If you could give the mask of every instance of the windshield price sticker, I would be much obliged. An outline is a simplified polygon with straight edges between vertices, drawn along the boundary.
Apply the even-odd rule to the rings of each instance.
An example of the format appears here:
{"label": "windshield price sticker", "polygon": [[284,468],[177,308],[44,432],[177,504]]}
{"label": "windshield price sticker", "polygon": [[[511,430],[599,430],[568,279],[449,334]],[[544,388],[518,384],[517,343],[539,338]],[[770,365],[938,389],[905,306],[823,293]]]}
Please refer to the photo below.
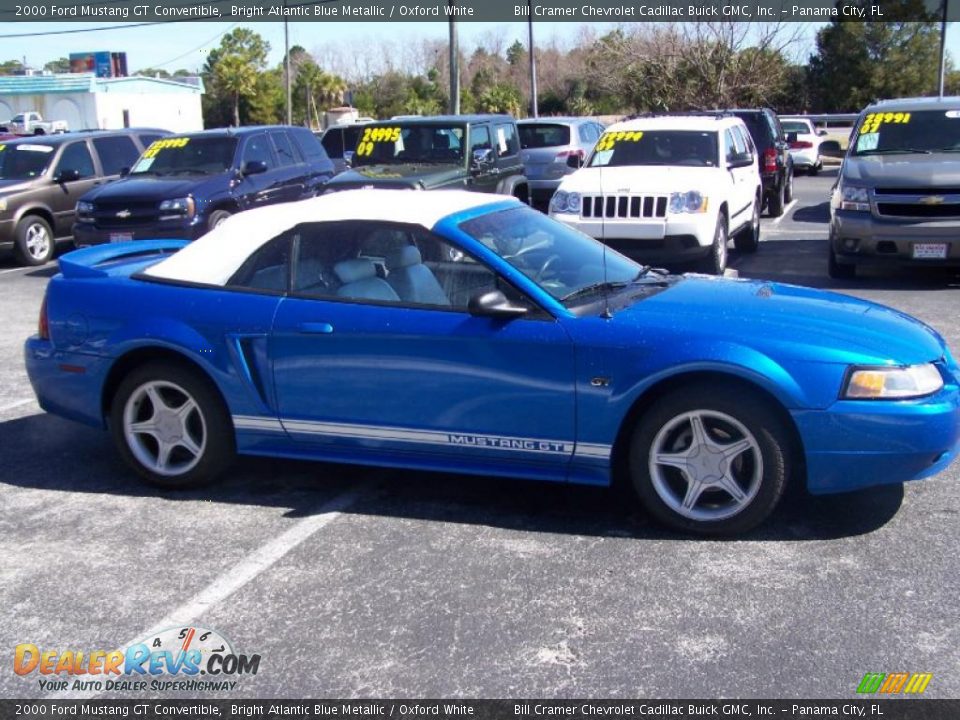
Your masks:
{"label": "windshield price sticker", "polygon": [[143,153],[143,158],[151,158],[156,156],[160,150],[168,148],[182,148],[188,144],[189,138],[184,137],[180,138],[168,138],[153,142]]}
{"label": "windshield price sticker", "polygon": [[0,152],[1,152],[5,149],[6,145],[2,144],[0,144]]}
{"label": "windshield price sticker", "polygon": [[597,143],[596,150],[600,152],[613,149],[614,145],[621,142],[638,142],[643,136],[643,131],[619,131],[615,132],[607,132],[602,135]]}
{"label": "windshield price sticker", "polygon": [[871,113],[867,115],[860,129],[861,134],[877,132],[882,124],[904,124],[909,123],[911,114],[901,112],[889,113]]}
{"label": "windshield price sticker", "polygon": [[355,154],[361,156],[367,156],[372,154],[375,143],[386,142],[395,143],[400,139],[401,131],[400,127],[377,127],[373,128],[366,128],[360,142],[358,144]]}

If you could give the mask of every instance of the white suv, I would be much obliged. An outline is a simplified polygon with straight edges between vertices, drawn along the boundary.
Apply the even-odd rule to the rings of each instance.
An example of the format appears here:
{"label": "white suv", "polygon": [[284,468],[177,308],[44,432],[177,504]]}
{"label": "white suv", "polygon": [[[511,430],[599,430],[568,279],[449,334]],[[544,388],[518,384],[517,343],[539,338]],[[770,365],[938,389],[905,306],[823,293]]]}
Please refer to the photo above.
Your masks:
{"label": "white suv", "polygon": [[722,275],[727,265],[727,240],[733,235],[738,251],[753,252],[758,248],[762,191],[755,146],[742,120],[732,116],[661,115],[628,120],[612,126],[602,135],[582,168],[564,179],[550,202],[550,215],[639,261],[658,263],[697,261],[701,271]]}

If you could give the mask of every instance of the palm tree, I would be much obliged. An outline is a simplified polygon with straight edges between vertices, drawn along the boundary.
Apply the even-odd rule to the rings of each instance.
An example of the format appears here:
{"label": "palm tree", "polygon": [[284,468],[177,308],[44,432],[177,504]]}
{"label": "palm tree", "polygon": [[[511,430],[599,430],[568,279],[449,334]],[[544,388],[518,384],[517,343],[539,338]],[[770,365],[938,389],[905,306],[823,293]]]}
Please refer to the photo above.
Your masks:
{"label": "palm tree", "polygon": [[214,69],[214,73],[218,84],[225,91],[231,94],[233,101],[233,114],[235,127],[240,125],[239,105],[240,98],[252,95],[255,91],[258,72],[251,61],[239,55],[225,55],[219,59]]}

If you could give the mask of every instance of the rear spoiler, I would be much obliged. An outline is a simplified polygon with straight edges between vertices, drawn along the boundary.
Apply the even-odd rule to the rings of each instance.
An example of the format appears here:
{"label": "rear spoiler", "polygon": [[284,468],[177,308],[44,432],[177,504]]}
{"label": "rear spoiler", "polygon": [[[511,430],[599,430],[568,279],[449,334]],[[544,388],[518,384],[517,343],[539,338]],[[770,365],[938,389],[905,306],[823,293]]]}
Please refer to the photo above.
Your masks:
{"label": "rear spoiler", "polygon": [[173,253],[189,244],[188,240],[170,239],[166,240],[155,240],[135,241],[97,245],[70,252],[59,258],[60,271],[64,277],[77,278],[107,277],[108,273],[97,266],[110,261],[141,256],[161,255]]}

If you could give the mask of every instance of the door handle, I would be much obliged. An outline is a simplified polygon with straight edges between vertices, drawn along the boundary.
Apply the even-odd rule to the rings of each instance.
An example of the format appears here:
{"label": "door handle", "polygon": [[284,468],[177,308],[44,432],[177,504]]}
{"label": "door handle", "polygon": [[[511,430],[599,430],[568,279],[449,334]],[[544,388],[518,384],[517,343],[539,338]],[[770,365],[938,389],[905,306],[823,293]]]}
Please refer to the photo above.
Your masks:
{"label": "door handle", "polygon": [[300,333],[311,334],[330,334],[333,332],[333,328],[332,324],[324,322],[305,322],[300,324],[296,327]]}

